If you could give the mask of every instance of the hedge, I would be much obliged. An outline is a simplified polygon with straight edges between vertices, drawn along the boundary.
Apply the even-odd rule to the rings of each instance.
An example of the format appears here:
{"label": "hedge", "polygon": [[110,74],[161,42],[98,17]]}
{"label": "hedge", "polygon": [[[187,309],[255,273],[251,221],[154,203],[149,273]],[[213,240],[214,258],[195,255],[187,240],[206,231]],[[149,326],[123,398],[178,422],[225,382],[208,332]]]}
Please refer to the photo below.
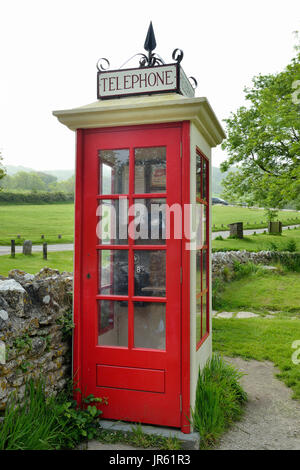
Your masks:
{"label": "hedge", "polygon": [[44,204],[64,202],[74,202],[74,193],[58,192],[34,191],[28,192],[29,191],[20,192],[0,191],[0,203],[31,204]]}

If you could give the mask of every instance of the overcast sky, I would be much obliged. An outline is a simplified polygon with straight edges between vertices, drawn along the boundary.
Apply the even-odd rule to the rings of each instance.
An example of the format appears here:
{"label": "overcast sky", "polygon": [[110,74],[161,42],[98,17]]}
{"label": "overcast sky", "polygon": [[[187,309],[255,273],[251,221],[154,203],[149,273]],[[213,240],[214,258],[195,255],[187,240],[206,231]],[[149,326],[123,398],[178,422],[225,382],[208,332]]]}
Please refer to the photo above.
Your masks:
{"label": "overcast sky", "polygon": [[[168,63],[172,62],[171,56],[173,49],[180,48],[184,50],[183,68],[188,76],[193,75],[198,81],[196,96],[207,96],[220,122],[244,103],[243,86],[250,85],[253,75],[280,72],[295,54],[293,47],[295,43],[294,31],[300,29],[300,0],[180,0],[123,1],[80,0],[0,0],[0,146],[4,159],[4,164],[28,166],[38,170],[69,169],[74,167],[75,142],[74,133],[58,122],[52,114],[53,110],[66,109],[96,101],[96,62],[101,56],[110,59],[111,69],[119,68],[122,63],[134,54],[143,51],[143,46],[150,20],[152,20],[157,42],[156,52]],[[218,166],[227,156],[219,147],[213,151],[213,164]]]}

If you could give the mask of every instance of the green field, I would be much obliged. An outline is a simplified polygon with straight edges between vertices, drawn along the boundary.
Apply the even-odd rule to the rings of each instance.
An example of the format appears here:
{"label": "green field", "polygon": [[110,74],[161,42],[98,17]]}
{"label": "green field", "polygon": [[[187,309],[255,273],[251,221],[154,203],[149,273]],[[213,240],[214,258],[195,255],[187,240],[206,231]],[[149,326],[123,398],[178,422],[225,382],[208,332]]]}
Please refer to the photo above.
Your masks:
{"label": "green field", "polygon": [[[242,207],[235,207],[219,205],[214,205],[212,208],[212,217],[213,231],[228,230],[227,224],[231,223],[240,222],[244,222],[244,229],[251,228],[260,228],[267,227],[267,222],[264,210],[262,209],[253,209]],[[300,224],[300,212],[292,211],[278,211],[278,219],[285,225]]]}
{"label": "green field", "polygon": [[[61,243],[73,243],[74,217],[74,204],[46,204],[44,205],[0,205],[0,245],[9,245],[11,239],[15,239],[17,244],[21,245],[25,239],[30,239],[35,244],[40,244],[44,241],[50,244]],[[41,235],[45,236],[44,240],[41,239]],[[59,234],[63,237],[58,239]],[[16,237],[20,235],[20,240]]]}
{"label": "green field", "polygon": [[280,373],[276,376],[285,382],[285,384],[293,389],[294,393],[294,398],[300,399],[300,365],[292,362],[292,354],[296,351],[292,347],[293,343],[300,339],[300,320],[293,320],[252,318],[250,319],[213,319],[213,350],[227,356],[232,357],[238,356],[245,359],[268,360],[280,369]]}
{"label": "green field", "polygon": [[300,273],[296,272],[287,272],[282,268],[277,271],[260,270],[250,275],[225,283],[223,290],[219,292],[218,306],[218,310],[235,311],[244,310],[254,312],[262,312],[277,311],[281,312],[281,316],[288,316],[288,312],[295,316],[300,316]]}
{"label": "green field", "polygon": [[[44,240],[50,244],[59,243],[73,243],[74,217],[74,204],[18,205],[0,205],[0,245],[9,245],[11,239],[15,239],[17,244],[21,245],[24,240],[28,239],[32,240],[33,244],[39,244],[43,242],[41,235],[45,236]],[[227,230],[227,224],[240,221],[244,222],[244,228],[255,228],[267,226],[263,210],[251,209],[238,207],[218,206],[212,206],[212,212],[214,231],[223,230]],[[285,224],[300,224],[300,213],[281,211],[279,218]],[[63,235],[61,239],[57,238],[59,234]],[[20,234],[20,238],[16,237]]]}
{"label": "green field", "polygon": [[[14,205],[5,204],[0,206],[0,245],[9,245],[11,239],[15,239],[17,245],[22,245],[24,240],[30,240],[35,244],[39,244],[45,241],[50,244],[59,243],[72,243],[74,230],[74,204]],[[212,215],[213,231],[223,230],[227,230],[227,224],[235,222],[244,222],[244,228],[253,228],[266,227],[267,224],[263,210],[255,209],[250,209],[243,207],[235,207],[221,206],[217,205],[212,207]],[[281,211],[278,218],[285,224],[300,224],[300,213]],[[45,236],[44,241],[41,237],[41,234]],[[57,235],[63,235],[60,240]],[[20,234],[20,238],[16,237]]]}
{"label": "green field", "polygon": [[41,269],[46,266],[50,268],[57,269],[61,272],[66,271],[73,272],[73,251],[64,251],[60,252],[53,252],[48,253],[48,259],[43,261],[42,253],[35,253],[30,256],[26,256],[22,254],[17,254],[13,260],[9,255],[4,255],[0,256],[0,275],[7,276],[8,272],[13,269],[18,269],[26,272],[32,274],[36,274]]}
{"label": "green field", "polygon": [[244,250],[257,252],[262,250],[271,251],[289,251],[291,241],[295,241],[295,251],[300,251],[300,228],[295,229],[284,230],[281,235],[277,235],[261,234],[244,236],[244,239],[235,239],[225,238],[222,240],[212,240],[212,247],[214,251]]}

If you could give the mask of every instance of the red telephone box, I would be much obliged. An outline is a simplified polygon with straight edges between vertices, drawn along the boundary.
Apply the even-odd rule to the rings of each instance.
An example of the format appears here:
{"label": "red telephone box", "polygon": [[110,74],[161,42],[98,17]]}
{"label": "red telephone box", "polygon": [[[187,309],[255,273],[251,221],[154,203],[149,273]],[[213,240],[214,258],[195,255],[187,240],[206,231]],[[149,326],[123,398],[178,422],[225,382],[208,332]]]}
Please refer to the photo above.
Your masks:
{"label": "red telephone box", "polygon": [[[118,98],[110,97],[80,108],[53,112],[61,122],[77,132],[76,184],[75,214],[74,320],[75,324],[73,373],[82,393],[108,398],[108,405],[103,408],[103,418],[139,422],[181,428],[183,432],[190,432],[189,417],[194,401],[199,366],[203,365],[211,354],[210,247],[210,149],[222,141],[224,133],[206,98],[183,97],[178,91],[173,93]],[[190,233],[199,234],[194,240]]]}

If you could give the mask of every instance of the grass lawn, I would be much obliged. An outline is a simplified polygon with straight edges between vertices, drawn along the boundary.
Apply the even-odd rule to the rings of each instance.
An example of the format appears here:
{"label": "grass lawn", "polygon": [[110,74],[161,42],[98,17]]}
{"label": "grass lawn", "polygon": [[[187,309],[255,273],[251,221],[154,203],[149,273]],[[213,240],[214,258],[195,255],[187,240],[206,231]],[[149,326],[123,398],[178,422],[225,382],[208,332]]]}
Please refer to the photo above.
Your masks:
{"label": "grass lawn", "polygon": [[[50,244],[59,243],[73,243],[74,211],[74,204],[46,204],[44,205],[0,205],[0,245],[10,245],[10,240],[15,239],[17,244],[22,245],[24,240],[29,239],[35,244],[40,244],[45,241]],[[58,239],[58,234],[62,234],[62,239]],[[45,239],[41,240],[41,235],[45,235]],[[16,238],[18,234],[22,237],[20,239]]]}
{"label": "grass lawn", "polygon": [[[45,235],[45,239],[49,244],[58,243],[73,243],[74,215],[74,204],[68,204],[22,205],[0,205],[0,245],[9,245],[11,239],[15,239],[17,244],[21,245],[25,239],[30,239],[35,244],[42,243],[41,235]],[[214,231],[227,229],[227,224],[234,222],[240,221],[244,222],[244,228],[258,228],[267,226],[263,210],[253,209],[239,207],[215,206],[212,207]],[[284,224],[300,224],[300,213],[281,211],[279,218]],[[58,234],[62,234],[62,239],[58,239]],[[22,237],[20,239],[16,238],[18,234]],[[245,222],[249,222],[248,226]]]}
{"label": "grass lawn", "polygon": [[296,352],[292,347],[293,342],[300,339],[300,321],[296,320],[290,320],[253,318],[251,319],[213,319],[213,350],[224,355],[231,357],[239,356],[245,359],[267,360],[271,361],[279,368],[280,372],[277,377],[284,381],[287,386],[291,387],[294,393],[294,398],[300,399],[300,364],[294,364],[292,361],[292,354]]}
{"label": "grass lawn", "polygon": [[[237,222],[244,222],[244,229],[249,228],[260,228],[267,227],[267,223],[264,210],[258,209],[252,209],[241,207],[235,207],[219,205],[214,205],[212,208],[212,217],[213,231],[228,230],[227,224]],[[278,211],[278,220],[282,221],[284,225],[300,224],[300,213],[295,211]]]}
{"label": "grass lawn", "polygon": [[31,274],[36,274],[41,269],[46,266],[50,268],[57,269],[62,272],[62,271],[66,271],[73,272],[73,251],[63,251],[61,252],[52,252],[48,253],[48,259],[43,261],[42,253],[35,253],[30,256],[26,256],[22,254],[16,254],[16,257],[14,259],[9,256],[11,255],[0,255],[0,275],[7,276],[8,272],[13,269],[19,269]]}
{"label": "grass lawn", "polygon": [[257,252],[262,250],[281,251],[286,251],[289,241],[294,240],[296,244],[296,250],[300,252],[300,229],[296,228],[298,229],[284,230],[281,235],[274,235],[264,234],[250,235],[246,236],[242,239],[233,239],[225,238],[222,240],[212,240],[212,247],[215,251],[230,250],[244,250]]}
{"label": "grass lawn", "polygon": [[245,310],[257,312],[261,312],[273,310],[287,313],[291,313],[295,316],[300,315],[300,274],[296,272],[288,272],[282,271],[276,272],[262,271],[224,284],[224,290],[219,292],[219,298],[217,308],[232,311]]}

